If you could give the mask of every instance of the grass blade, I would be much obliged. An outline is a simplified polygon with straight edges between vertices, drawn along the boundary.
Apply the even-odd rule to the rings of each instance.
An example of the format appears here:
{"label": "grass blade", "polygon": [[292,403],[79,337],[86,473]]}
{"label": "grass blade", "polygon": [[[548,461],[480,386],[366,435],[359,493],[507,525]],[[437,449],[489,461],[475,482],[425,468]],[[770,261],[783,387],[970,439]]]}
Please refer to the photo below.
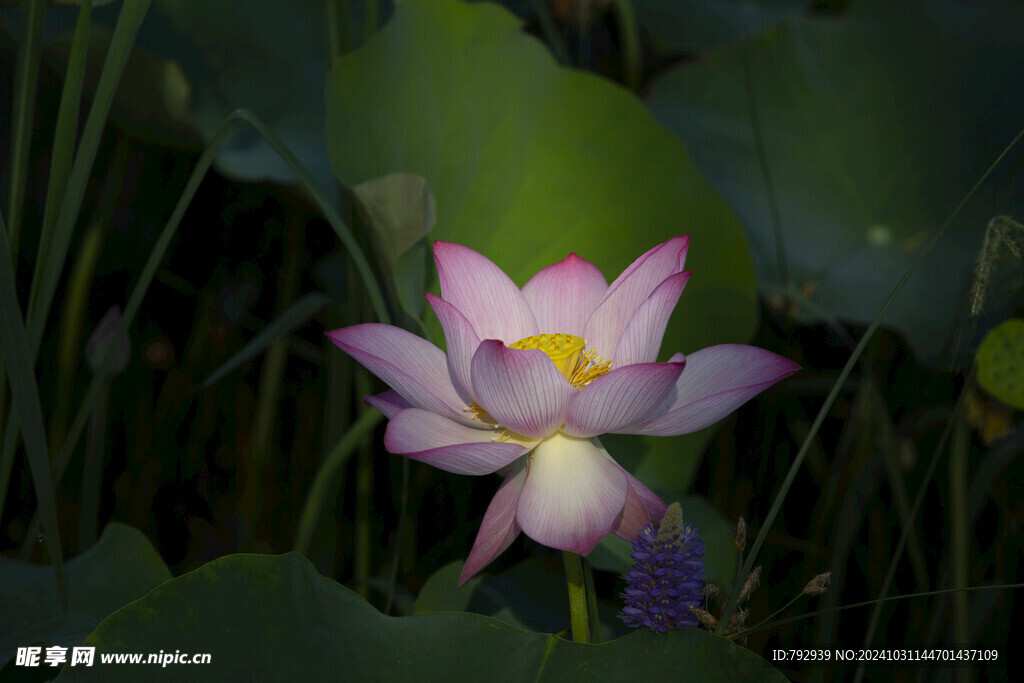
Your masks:
{"label": "grass blade", "polygon": [[873,605],[877,607],[888,603],[916,598],[943,596],[956,592],[970,593],[993,590],[1015,590],[1024,588],[1024,583],[988,585],[936,590],[874,599],[860,602],[847,604],[827,609],[813,611],[781,619],[770,623],[762,624],[725,636],[731,640],[738,640],[760,632],[772,630],[788,624],[834,612],[844,611]]}
{"label": "grass blade", "polygon": [[[52,226],[55,222],[60,200],[64,194],[78,127],[79,106],[84,78],[90,23],[92,0],[84,0],[80,11],[72,43],[57,119],[42,231],[38,251],[37,264],[44,259],[49,247]],[[0,453],[0,511],[4,510],[18,436],[16,423],[13,418],[6,422],[2,449]],[[5,424],[6,367],[0,358],[0,424]],[[12,245],[12,251],[16,251],[16,245]],[[12,189],[15,182],[12,176]]]}
{"label": "grass blade", "polygon": [[[259,370],[259,384],[249,450],[245,459],[244,474],[238,478],[238,518],[250,520],[240,531],[237,546],[240,553],[248,550],[265,510],[263,477],[274,446],[276,430],[281,421],[281,399],[289,357],[288,339],[278,336],[269,344]],[[302,218],[293,216],[283,234],[283,257],[278,276],[276,310],[283,313],[294,303],[302,268],[302,239],[305,226]]]}
{"label": "grass blade", "polygon": [[31,356],[33,363],[46,324],[53,298],[63,270],[72,235],[84,197],[87,184],[101,140],[117,86],[133,49],[136,36],[150,4],[150,0],[125,0],[112,36],[106,58],[62,199],[61,207],[53,229],[52,241],[47,252],[36,261],[29,303],[28,323]]}
{"label": "grass blade", "polygon": [[311,195],[317,206],[345,247],[349,256],[353,259],[369,296],[378,322],[390,324],[390,319],[380,286],[363,252],[351,232],[333,207],[314,182],[308,171],[282,141],[248,110],[238,110],[231,115],[247,122],[257,131],[291,169],[305,188]]}
{"label": "grass blade", "polygon": [[371,431],[380,423],[384,416],[376,410],[371,409],[362,413],[335,446],[316,474],[309,494],[306,499],[301,513],[296,535],[294,550],[307,555],[317,522],[322,516],[336,489],[337,476],[342,468],[348,461],[356,448]]}
{"label": "grass blade", "polygon": [[[127,331],[132,322],[186,211],[206,174],[212,165],[222,143],[236,121],[243,120],[253,126],[282,157],[298,176],[300,181],[313,196],[328,222],[347,248],[361,275],[380,322],[389,322],[382,295],[364,254],[339,215],[313,183],[310,175],[293,154],[248,110],[237,110],[228,116],[213,136],[197,163],[176,206],[155,245],[141,273],[107,349],[89,386],[63,445],[54,462],[54,481],[59,482],[69,462],[102,387],[103,378],[108,374]],[[37,524],[34,520],[30,528]]]}
{"label": "grass blade", "polygon": [[28,160],[31,144],[39,69],[42,32],[46,4],[45,0],[24,0],[21,4],[19,52],[14,94],[11,135],[11,154],[9,168],[10,173],[7,227],[12,264],[17,260],[19,238],[25,199],[28,169]]}
{"label": "grass blade", "polygon": [[[64,267],[72,235],[115,92],[134,45],[136,35],[150,4],[150,0],[124,0],[83,132],[81,142],[69,175],[58,214],[47,250],[40,253],[35,265],[29,299],[27,320],[29,351],[27,362],[33,368],[55,293]],[[0,475],[17,440],[17,423],[9,417],[6,423],[0,469]]]}
{"label": "grass blade", "polygon": [[86,67],[90,33],[92,0],[84,0],[80,9],[67,64],[66,74],[57,116],[42,227],[40,242],[38,249],[37,268],[46,260],[53,238],[53,233],[65,194],[74,157],[75,143],[78,131],[80,108]]}
{"label": "grass blade", "polygon": [[40,401],[23,320],[20,313],[8,234],[1,215],[0,218],[0,336],[3,340],[3,354],[9,369],[8,377],[12,396],[12,407],[22,427],[27,455],[45,534],[44,540],[53,566],[62,607],[66,610],[68,606],[67,583],[60,540],[53,480],[51,474]]}
{"label": "grass blade", "polygon": [[313,292],[303,296],[292,303],[264,328],[258,334],[199,385],[196,389],[201,390],[208,388],[239,368],[245,363],[265,352],[274,341],[294,331],[310,320],[331,303],[331,298],[322,292]]}
{"label": "grass blade", "polygon": [[[967,587],[969,579],[970,558],[969,523],[967,505],[967,463],[970,447],[969,442],[970,436],[964,411],[959,411],[951,418],[954,422],[950,450],[949,472],[950,498],[949,512],[950,516],[950,557],[952,569],[952,587],[958,589]],[[970,618],[967,595],[961,591],[953,594],[954,630],[958,643],[971,644]]]}

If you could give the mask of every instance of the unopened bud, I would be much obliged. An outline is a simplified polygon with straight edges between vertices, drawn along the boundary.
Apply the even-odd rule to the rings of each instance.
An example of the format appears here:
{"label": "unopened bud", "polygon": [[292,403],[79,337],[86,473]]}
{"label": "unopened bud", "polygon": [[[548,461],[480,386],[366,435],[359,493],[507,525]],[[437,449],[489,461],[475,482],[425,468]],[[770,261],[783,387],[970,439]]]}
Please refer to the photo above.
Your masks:
{"label": "unopened bud", "polygon": [[812,580],[807,583],[802,592],[805,595],[814,596],[822,594],[826,592],[830,579],[831,572],[825,572],[815,576]]}
{"label": "unopened bud", "polygon": [[759,585],[761,566],[756,566],[749,574],[742,588],[737,602],[742,602],[748,598]]}
{"label": "unopened bud", "polygon": [[741,630],[745,624],[749,614],[749,610],[738,609],[730,620],[729,624],[725,632],[727,634],[732,634]]}
{"label": "unopened bud", "polygon": [[[86,360],[93,372],[97,372],[121,318],[121,313],[119,307],[113,305],[106,313],[86,343],[85,352]],[[113,361],[109,369],[109,376],[117,375],[124,370],[129,360],[131,348],[129,339],[126,334],[115,354]]]}
{"label": "unopened bud", "polygon": [[667,509],[659,527],[657,537],[658,542],[672,542],[679,537],[682,531],[682,518],[681,507],[678,502],[673,502]]}
{"label": "unopened bud", "polygon": [[689,608],[690,612],[705,626],[711,629],[717,628],[718,622],[717,618],[705,610],[691,605]]}
{"label": "unopened bud", "polygon": [[735,539],[735,543],[737,550],[741,551],[745,548],[747,532],[747,528],[745,520],[742,516],[740,516],[737,523]]}

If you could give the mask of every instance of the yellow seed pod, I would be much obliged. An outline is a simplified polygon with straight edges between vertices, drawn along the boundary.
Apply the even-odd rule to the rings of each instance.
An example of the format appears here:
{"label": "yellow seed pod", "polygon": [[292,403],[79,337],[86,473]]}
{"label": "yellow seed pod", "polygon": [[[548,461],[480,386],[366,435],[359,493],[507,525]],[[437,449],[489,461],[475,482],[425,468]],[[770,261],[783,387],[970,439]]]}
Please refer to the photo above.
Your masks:
{"label": "yellow seed pod", "polygon": [[1011,319],[1002,323],[990,331],[981,343],[976,356],[978,384],[988,393],[1013,408],[1024,410],[1024,319]]}

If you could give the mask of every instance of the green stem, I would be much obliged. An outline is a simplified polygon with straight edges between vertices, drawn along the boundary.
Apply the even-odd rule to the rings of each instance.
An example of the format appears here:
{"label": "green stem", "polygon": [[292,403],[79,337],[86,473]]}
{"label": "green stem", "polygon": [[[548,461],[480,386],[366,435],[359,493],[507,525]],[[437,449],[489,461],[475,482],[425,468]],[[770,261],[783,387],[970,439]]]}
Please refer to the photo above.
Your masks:
{"label": "green stem", "polygon": [[619,37],[625,83],[633,93],[639,92],[640,86],[641,57],[639,33],[634,5],[632,0],[614,0],[614,5],[618,18]]}
{"label": "green stem", "polygon": [[79,552],[85,552],[96,540],[98,536],[102,477],[104,462],[104,447],[108,407],[110,392],[110,384],[109,380],[103,384],[99,397],[94,405],[88,431],[82,486],[82,504],[79,525]]}
{"label": "green stem", "polygon": [[569,596],[571,627],[574,642],[583,643],[590,643],[587,591],[582,559],[578,554],[563,550],[562,554]]}
{"label": "green stem", "polygon": [[[275,445],[276,428],[280,421],[281,400],[289,356],[287,336],[282,336],[270,343],[261,366],[256,413],[251,440],[252,447],[244,478],[240,483],[239,512],[241,519],[249,518],[249,525],[243,525],[238,544],[238,552],[245,552],[257,533],[263,512],[263,477]],[[302,256],[302,237],[305,225],[301,218],[293,217],[283,232],[284,254],[277,285],[277,314],[284,312],[295,300],[298,288]]]}
{"label": "green stem", "polygon": [[[950,488],[951,557],[953,586],[954,590],[968,587],[969,553],[967,498],[967,460],[969,449],[969,433],[964,416],[965,411],[961,410],[953,417],[954,421],[951,441],[949,466]],[[970,642],[969,616],[967,594],[961,590],[952,595],[954,619],[954,629],[958,642],[965,645]]]}
{"label": "green stem", "polygon": [[551,14],[548,4],[545,0],[531,0],[531,5],[540,25],[541,30],[548,46],[561,66],[569,66],[568,50],[563,39],[560,35]]}
{"label": "green stem", "polygon": [[81,343],[85,322],[89,294],[92,290],[95,271],[102,249],[104,230],[102,225],[94,223],[83,238],[65,295],[63,317],[58,338],[57,363],[57,385],[64,390],[57,392],[56,404],[50,425],[49,438],[51,453],[56,454],[60,452],[70,417],[74,380],[81,361]]}
{"label": "green stem", "polygon": [[46,4],[45,0],[22,0],[21,9],[19,52],[15,86],[9,172],[9,190],[7,227],[11,253],[16,265],[18,255],[19,237],[25,200],[31,141],[38,80],[43,24]]}
{"label": "green stem", "polygon": [[592,642],[596,644],[601,643],[603,639],[596,597],[596,590],[594,582],[592,567],[588,561],[583,562],[585,574],[585,583],[587,595],[587,601],[589,620],[589,624]]}
{"label": "green stem", "polygon": [[[874,606],[865,631],[864,640],[864,647],[868,647],[872,641],[880,620],[882,607],[886,600],[910,534],[908,529],[904,528],[898,541],[892,552],[892,558],[878,594],[878,600],[872,602]],[[916,519],[917,514],[922,505],[941,455],[952,433],[954,421],[964,407],[966,392],[962,390],[953,409],[953,418],[948,421],[930,460],[918,489],[910,514],[911,520]],[[858,683],[864,679],[865,663],[861,662],[855,672],[853,682]],[[931,593],[920,593],[917,595],[928,595]],[[944,593],[940,591],[935,594]]]}
{"label": "green stem", "polygon": [[294,550],[307,556],[317,522],[322,516],[329,503],[333,500],[338,474],[349,459],[359,443],[379,424],[383,417],[377,410],[370,409],[361,414],[335,446],[316,474],[309,494],[306,499],[300,516]]}
{"label": "green stem", "polygon": [[366,11],[364,31],[364,42],[370,38],[378,29],[379,18],[378,17],[379,13],[378,0],[366,0],[365,7]]}
{"label": "green stem", "polygon": [[325,5],[325,18],[327,53],[327,66],[328,72],[333,64],[334,60],[346,53],[350,48],[351,43],[348,10],[347,6],[343,6],[341,0],[326,0]]}
{"label": "green stem", "polygon": [[[372,446],[367,434],[363,436],[358,445],[356,464],[356,489],[354,575],[355,590],[365,598],[369,597],[369,581],[372,549],[371,544],[371,523],[370,516],[373,482]],[[369,394],[369,380],[365,372],[360,368],[355,373],[356,396],[365,396]]]}
{"label": "green stem", "polygon": [[726,638],[734,641],[757,633],[776,629],[782,626],[830,613],[835,613],[868,606],[879,605],[916,598],[923,598],[946,595],[959,592],[970,593],[992,590],[1015,590],[1024,588],[1024,583],[972,586],[960,589],[945,589],[878,598],[804,613],[785,618],[778,621],[766,624],[762,624],[727,635]]}

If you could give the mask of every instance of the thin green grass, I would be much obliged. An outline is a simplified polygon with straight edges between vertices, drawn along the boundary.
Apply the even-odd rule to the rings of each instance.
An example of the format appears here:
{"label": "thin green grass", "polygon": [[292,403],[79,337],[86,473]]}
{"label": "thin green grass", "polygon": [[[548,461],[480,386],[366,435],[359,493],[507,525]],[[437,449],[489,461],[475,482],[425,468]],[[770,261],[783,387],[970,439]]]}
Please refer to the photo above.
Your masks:
{"label": "thin green grass", "polygon": [[837,606],[832,608],[807,612],[751,627],[726,636],[732,640],[744,638],[757,633],[776,629],[782,626],[827,614],[851,610],[869,606],[873,606],[877,608],[890,603],[912,599],[947,595],[960,592],[969,593],[993,590],[1015,590],[1024,588],[1024,583],[1004,584],[945,589],[880,598]]}
{"label": "thin green grass", "polygon": [[276,340],[279,340],[299,328],[313,318],[331,303],[331,298],[322,292],[311,292],[293,301],[272,320],[254,337],[198,386],[197,390],[207,389],[238,369],[247,362],[266,352]]}
{"label": "thin green grass", "polygon": [[[42,234],[38,252],[41,259],[48,249],[49,238],[56,216],[59,200],[65,192],[67,177],[71,164],[78,124],[78,114],[84,76],[90,24],[92,0],[84,0],[80,9],[70,52],[65,82],[62,91],[56,125]],[[6,419],[5,401],[6,395],[6,366],[0,358],[0,425],[4,425],[2,444],[0,448],[0,510],[5,509],[6,499],[15,456],[18,434],[16,423],[13,419]],[[19,166],[12,159],[11,195],[20,202],[24,194],[23,188],[16,192],[14,188],[25,183],[17,177]],[[15,146],[22,144],[28,150],[28,142],[19,142],[20,137],[16,134],[12,141]],[[13,258],[17,259],[16,234],[12,244]],[[38,2],[39,6],[45,6],[45,2]]]}
{"label": "thin green grass", "polygon": [[[352,234],[337,212],[313,182],[308,172],[277,136],[273,133],[253,114],[246,110],[235,110],[221,125],[200,157],[168,221],[155,244],[134,288],[108,347],[87,390],[62,447],[54,462],[54,482],[59,483],[70,461],[100,391],[103,377],[112,367],[116,353],[141,306],[142,301],[177,230],[203,179],[215,160],[220,146],[234,125],[240,121],[250,125],[278,152],[310,194],[355,263],[379,321],[386,323],[390,321],[379,286],[366,258]],[[34,519],[31,528],[39,523]]]}
{"label": "thin green grass", "polygon": [[[815,438],[843,386],[883,318],[910,278],[929,254],[934,246],[987,178],[1024,136],[1023,128],[993,162],[940,227],[918,253],[869,325],[844,367],[811,426],[810,432],[796,455],[753,544],[738,576],[747,576],[752,569],[769,530],[777,517],[787,494],[810,448],[810,444]],[[739,590],[733,590],[726,604],[716,632],[722,634],[735,612]],[[908,536],[909,529],[905,528],[901,536],[900,552]],[[916,512],[917,505],[912,513]]]}
{"label": "thin green grass", "polygon": [[19,51],[15,81],[11,135],[11,155],[8,168],[9,178],[8,211],[6,223],[10,250],[15,264],[18,256],[19,235],[23,217],[26,193],[29,155],[31,145],[38,80],[43,24],[46,4],[45,0],[24,0],[21,4]]}
{"label": "thin green grass", "polygon": [[3,355],[9,369],[9,379],[12,397],[12,414],[16,416],[22,428],[29,465],[42,520],[43,540],[53,566],[62,608],[66,611],[68,606],[68,590],[59,531],[54,485],[50,475],[50,465],[38,388],[34,377],[28,341],[17,297],[15,276],[7,229],[0,215],[0,335],[3,339]]}
{"label": "thin green grass", "polygon": [[[118,18],[106,59],[64,192],[60,196],[60,210],[50,240],[45,231],[41,239],[41,249],[35,265],[29,299],[27,315],[28,367],[34,367],[53,299],[67,258],[73,229],[77,222],[86,187],[99,146],[116,89],[135,43],[135,37],[148,9],[150,0],[125,0]],[[18,426],[10,415],[6,422],[0,472],[5,471],[14,455],[18,434]],[[77,115],[72,116],[70,110],[67,117],[59,120],[58,136],[68,135],[64,128],[77,127]],[[6,498],[6,481],[0,481],[3,485],[0,500]],[[62,97],[62,110],[67,102],[74,93],[70,93],[67,97]],[[79,29],[83,19],[80,12]],[[76,37],[82,34],[76,29]]]}
{"label": "thin green grass", "polygon": [[294,551],[308,555],[316,525],[325,513],[329,504],[333,502],[341,470],[351,457],[357,447],[366,437],[383,419],[383,415],[373,408],[363,412],[342,436],[318,470],[301,512],[295,538]]}

